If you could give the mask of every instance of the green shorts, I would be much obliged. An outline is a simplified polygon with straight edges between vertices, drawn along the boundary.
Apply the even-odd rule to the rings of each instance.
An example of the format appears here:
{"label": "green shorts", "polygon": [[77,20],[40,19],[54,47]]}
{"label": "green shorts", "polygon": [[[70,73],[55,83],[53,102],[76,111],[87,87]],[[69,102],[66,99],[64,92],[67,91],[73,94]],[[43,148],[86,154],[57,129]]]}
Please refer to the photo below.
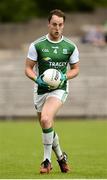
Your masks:
{"label": "green shorts", "polygon": [[66,101],[68,94],[69,93],[63,90],[57,89],[59,90],[55,90],[51,92],[40,95],[39,95],[34,92],[34,104],[37,111],[37,112],[41,112],[42,110],[42,108],[47,98],[48,99],[50,97],[56,97],[57,98],[63,103]]}

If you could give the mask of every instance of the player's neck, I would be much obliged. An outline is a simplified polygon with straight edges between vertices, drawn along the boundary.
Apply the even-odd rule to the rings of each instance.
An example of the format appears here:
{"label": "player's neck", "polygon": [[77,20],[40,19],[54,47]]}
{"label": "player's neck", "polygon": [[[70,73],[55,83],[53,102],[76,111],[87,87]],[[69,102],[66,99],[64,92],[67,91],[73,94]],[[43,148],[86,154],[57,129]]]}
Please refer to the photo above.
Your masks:
{"label": "player's neck", "polygon": [[62,35],[57,38],[54,37],[49,34],[47,34],[48,39],[51,41],[56,42],[60,42],[63,38],[63,36]]}

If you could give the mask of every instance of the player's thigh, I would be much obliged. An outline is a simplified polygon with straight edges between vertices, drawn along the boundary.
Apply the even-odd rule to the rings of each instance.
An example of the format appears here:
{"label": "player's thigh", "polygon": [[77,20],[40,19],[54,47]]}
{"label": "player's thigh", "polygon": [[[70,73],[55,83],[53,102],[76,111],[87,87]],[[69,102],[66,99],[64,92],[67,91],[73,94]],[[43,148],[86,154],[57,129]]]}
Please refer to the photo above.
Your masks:
{"label": "player's thigh", "polygon": [[61,107],[63,103],[62,104],[61,100],[56,97],[52,96],[50,97],[48,97],[44,104],[42,111],[42,116],[45,115],[49,117],[50,117],[51,120],[54,116],[55,116],[57,112]]}

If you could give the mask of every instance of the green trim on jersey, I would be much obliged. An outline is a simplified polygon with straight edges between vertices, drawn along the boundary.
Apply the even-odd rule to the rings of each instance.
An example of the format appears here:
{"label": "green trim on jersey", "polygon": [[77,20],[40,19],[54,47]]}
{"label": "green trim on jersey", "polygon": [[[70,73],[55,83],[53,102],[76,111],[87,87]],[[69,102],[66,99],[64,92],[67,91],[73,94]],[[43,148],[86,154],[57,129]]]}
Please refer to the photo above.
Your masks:
{"label": "green trim on jersey", "polygon": [[[47,36],[44,36],[34,41],[34,45],[37,52],[38,58],[37,56],[38,66],[38,71],[40,76],[45,70],[46,70],[50,68],[54,68],[59,70],[63,72],[65,74],[67,70],[67,66],[69,63],[70,56],[71,56],[75,49],[75,46],[73,42],[68,39],[64,37],[63,37],[62,41],[54,43],[49,41],[47,38]],[[49,92],[54,90],[49,90],[39,87],[37,93],[39,94],[43,94]],[[66,81],[61,89],[66,90],[67,90],[67,83]]]}

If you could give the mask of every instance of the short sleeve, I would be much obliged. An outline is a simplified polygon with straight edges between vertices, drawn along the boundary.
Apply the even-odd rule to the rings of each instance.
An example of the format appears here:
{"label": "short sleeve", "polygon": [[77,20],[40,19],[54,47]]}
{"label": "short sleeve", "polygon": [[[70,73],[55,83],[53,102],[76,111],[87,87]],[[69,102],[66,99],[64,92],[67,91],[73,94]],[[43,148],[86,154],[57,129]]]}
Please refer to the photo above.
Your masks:
{"label": "short sleeve", "polygon": [[29,47],[28,53],[27,57],[32,60],[35,61],[37,61],[37,55],[38,57],[36,49],[33,43],[31,43],[31,45]]}
{"label": "short sleeve", "polygon": [[71,56],[70,57],[70,61],[69,62],[70,64],[74,64],[78,62],[79,62],[79,52],[76,46],[75,47],[75,48]]}

